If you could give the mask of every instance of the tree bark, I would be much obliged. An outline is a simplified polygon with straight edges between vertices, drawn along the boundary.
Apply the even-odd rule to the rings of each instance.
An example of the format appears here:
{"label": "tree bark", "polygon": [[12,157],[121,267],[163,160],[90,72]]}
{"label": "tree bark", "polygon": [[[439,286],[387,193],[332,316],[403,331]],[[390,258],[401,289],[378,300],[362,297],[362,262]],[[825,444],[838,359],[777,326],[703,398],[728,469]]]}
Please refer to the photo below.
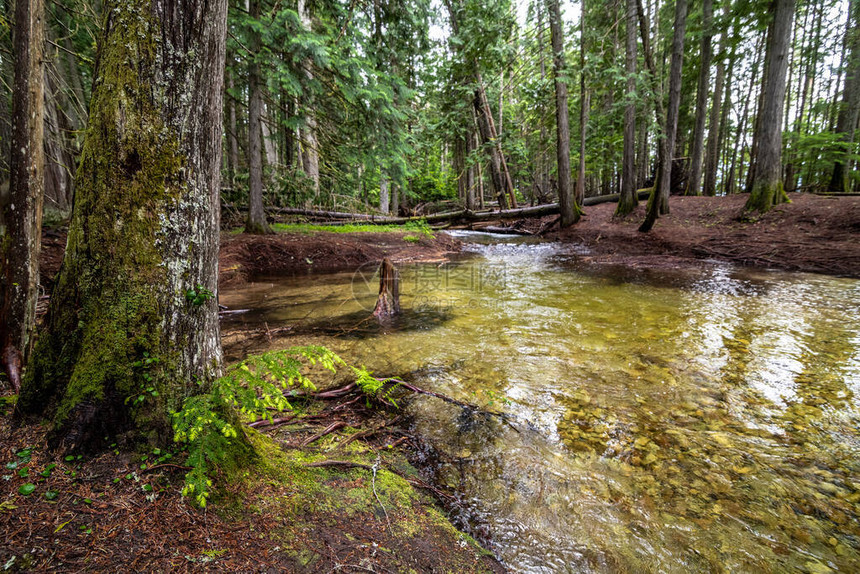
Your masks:
{"label": "tree bark", "polygon": [[615,212],[615,216],[624,216],[632,212],[638,204],[636,189],[636,139],[635,116],[636,112],[635,91],[635,84],[637,49],[637,0],[626,0],[626,72],[627,76],[626,87],[626,98],[624,114],[623,138],[622,183],[619,202]]}
{"label": "tree bark", "polygon": [[[707,108],[712,52],[713,0],[703,0],[702,34],[700,67],[697,87],[693,149],[691,155],[691,170],[686,195],[702,195],[701,185],[703,162],[704,139],[706,118],[708,112]],[[715,92],[715,101],[719,101],[719,97]],[[713,123],[711,129],[717,124]]]}
{"label": "tree bark", "polygon": [[32,341],[39,282],[39,258],[41,243],[42,200],[44,184],[44,73],[43,58],[44,36],[44,8],[42,0],[17,0],[15,10],[14,51],[15,56],[12,114],[11,118],[12,134],[10,168],[9,198],[2,206],[5,229],[0,246],[0,268],[2,272],[2,285],[0,291],[0,362],[16,393],[21,389],[21,369],[29,357]]}
{"label": "tree bark", "polygon": [[680,102],[684,42],[687,14],[687,0],[676,0],[669,89],[669,107],[667,112],[664,135],[660,142],[661,154],[654,190],[650,197],[645,221],[639,228],[639,232],[649,232],[661,213],[668,213],[669,209],[668,204],[673,160]]}
{"label": "tree bark", "polygon": [[559,0],[547,0],[548,17],[550,22],[551,40],[553,52],[553,70],[555,79],[557,135],[557,174],[559,190],[559,202],[561,214],[560,227],[567,227],[579,221],[581,211],[575,200],[571,184],[570,151],[570,137],[568,103],[567,72],[564,51],[564,41]]}
{"label": "tree bark", "polygon": [[[302,164],[305,175],[311,180],[313,196],[314,199],[318,198],[320,191],[319,144],[317,134],[317,122],[313,105],[313,98],[307,93],[304,100],[305,114],[302,143]],[[298,0],[298,12],[301,20],[302,26],[308,30],[312,29],[312,21],[307,0]],[[308,60],[303,63],[304,73],[309,84],[314,80],[312,61]]]}
{"label": "tree bark", "polygon": [[720,153],[719,144],[721,132],[721,109],[723,105],[723,90],[725,79],[725,64],[723,54],[726,44],[727,33],[723,32],[718,51],[718,58],[714,92],[709,115],[708,126],[708,134],[704,164],[704,171],[703,196],[716,196],[716,183],[718,163]]}
{"label": "tree bark", "polygon": [[497,147],[494,141],[493,133],[491,128],[489,111],[484,104],[483,89],[480,87],[475,90],[473,103],[476,114],[479,130],[490,164],[490,177],[500,205],[503,209],[507,207],[507,199],[505,179]]}
{"label": "tree bark", "polygon": [[[252,34],[251,47],[252,54],[248,72],[249,94],[248,116],[249,156],[249,209],[245,227],[245,233],[258,234],[263,234],[272,232],[267,223],[263,202],[262,128],[261,124],[263,101],[259,64],[256,59],[261,49],[259,34]],[[260,0],[250,0],[250,18],[260,20]]]}
{"label": "tree bark", "polygon": [[384,258],[379,269],[380,281],[378,297],[372,316],[382,323],[386,323],[400,313],[399,290],[399,273],[395,267],[388,258]]}
{"label": "tree bark", "polygon": [[585,26],[587,11],[587,5],[586,0],[582,0],[581,10],[580,33],[580,128],[578,172],[574,197],[578,205],[582,205],[585,198],[586,161],[586,141],[590,102],[590,95],[586,87],[586,43]]}
{"label": "tree bark", "polygon": [[389,201],[390,200],[389,193],[389,180],[384,175],[380,175],[380,206],[379,208],[382,213],[386,214],[390,212]]}
{"label": "tree bark", "polygon": [[230,94],[234,89],[234,82],[233,73],[227,74],[228,88],[228,93],[227,100],[229,108],[229,128],[228,139],[229,143],[230,185],[234,184],[236,176],[239,170],[239,148],[237,130],[237,118],[235,98]]}
{"label": "tree bark", "polygon": [[763,212],[788,199],[783,188],[781,158],[782,136],[782,114],[786,88],[786,77],[788,61],[788,55],[795,5],[795,0],[773,0],[770,8],[772,15],[765,58],[765,74],[760,118],[756,124],[758,132],[754,138],[757,143],[756,159],[750,184],[751,194],[745,206],[745,210]]}
{"label": "tree bark", "polygon": [[131,440],[167,443],[173,439],[169,413],[181,409],[185,397],[208,391],[210,382],[221,374],[221,352],[217,300],[222,109],[227,0],[112,0],[105,4],[89,118],[65,256],[53,293],[45,330],[39,339],[17,404],[23,413],[39,413],[52,421],[51,444],[67,451],[101,446],[104,438],[122,435]]}
{"label": "tree bark", "polygon": [[[845,68],[845,79],[835,132],[840,135],[842,142],[849,145],[854,143],[856,129],[860,115],[860,0],[851,0],[845,42],[847,48],[847,60],[844,64]],[[847,168],[850,146],[841,155],[835,163],[829,186],[829,190],[847,193],[850,189],[849,172]]]}

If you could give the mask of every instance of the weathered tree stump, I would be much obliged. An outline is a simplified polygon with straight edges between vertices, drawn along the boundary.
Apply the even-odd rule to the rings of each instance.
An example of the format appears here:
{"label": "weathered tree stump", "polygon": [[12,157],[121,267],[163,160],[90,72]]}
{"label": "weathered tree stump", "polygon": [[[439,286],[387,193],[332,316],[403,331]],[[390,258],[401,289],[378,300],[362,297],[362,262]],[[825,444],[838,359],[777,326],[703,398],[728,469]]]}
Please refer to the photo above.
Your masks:
{"label": "weathered tree stump", "polygon": [[387,321],[396,315],[400,313],[399,292],[399,273],[395,267],[388,258],[384,258],[379,268],[380,282],[379,292],[377,302],[372,315],[379,321]]}

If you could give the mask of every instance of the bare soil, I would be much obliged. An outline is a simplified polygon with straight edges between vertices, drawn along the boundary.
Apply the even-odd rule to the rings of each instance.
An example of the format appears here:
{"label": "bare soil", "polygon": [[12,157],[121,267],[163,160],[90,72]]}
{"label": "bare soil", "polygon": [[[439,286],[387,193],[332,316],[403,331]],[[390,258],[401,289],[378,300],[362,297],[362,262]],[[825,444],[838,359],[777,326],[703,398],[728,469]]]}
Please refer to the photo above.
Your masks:
{"label": "bare soil", "polygon": [[[838,197],[791,193],[791,203],[780,205],[763,215],[750,217],[742,212],[747,195],[723,197],[671,197],[670,202],[671,213],[659,219],[650,233],[639,233],[638,228],[645,216],[645,201],[633,214],[621,219],[613,218],[615,204],[603,204],[587,208],[586,214],[579,223],[560,232],[557,227],[546,236],[574,245],[582,263],[605,264],[655,268],[682,267],[707,259],[731,262],[739,265],[818,273],[849,277],[860,277],[860,197]],[[532,220],[529,228],[539,228],[541,224]],[[555,217],[545,217],[543,223],[551,222]]]}

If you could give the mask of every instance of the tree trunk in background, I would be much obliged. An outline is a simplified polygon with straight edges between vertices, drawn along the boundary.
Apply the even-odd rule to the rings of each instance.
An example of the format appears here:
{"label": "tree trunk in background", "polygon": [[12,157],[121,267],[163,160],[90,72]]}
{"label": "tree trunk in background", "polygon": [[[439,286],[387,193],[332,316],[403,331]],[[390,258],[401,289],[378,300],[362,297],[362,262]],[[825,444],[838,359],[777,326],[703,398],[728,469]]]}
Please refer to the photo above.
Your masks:
{"label": "tree trunk in background", "polygon": [[387,214],[390,212],[389,201],[389,181],[383,174],[380,178],[380,204],[379,208],[382,213]]}
{"label": "tree trunk in background", "polygon": [[490,176],[494,189],[497,194],[500,206],[503,209],[507,208],[506,189],[505,180],[500,161],[497,147],[495,144],[488,114],[489,110],[484,106],[483,90],[479,88],[475,90],[473,103],[476,114],[480,135],[485,148],[490,165]]}
{"label": "tree trunk in background", "polygon": [[55,68],[51,71],[46,70],[44,86],[45,97],[44,110],[45,135],[44,140],[44,205],[49,206],[65,214],[69,213],[73,196],[73,187],[74,181],[72,175],[76,158],[69,148],[73,145],[68,135],[75,132],[65,111],[73,108],[57,84],[59,70]]}
{"label": "tree trunk in background", "polygon": [[559,0],[547,0],[548,15],[550,23],[551,39],[553,54],[553,68],[555,80],[556,103],[557,139],[557,173],[559,190],[560,220],[561,227],[567,227],[579,221],[581,211],[575,200],[571,184],[570,151],[570,138],[568,104],[567,73],[564,55],[564,47],[561,14]]}
{"label": "tree trunk in background", "polygon": [[786,88],[786,77],[788,61],[788,55],[795,5],[795,0],[774,0],[770,8],[774,18],[770,24],[768,41],[765,58],[765,73],[762,102],[755,140],[757,144],[756,159],[750,184],[751,193],[744,209],[763,212],[788,199],[783,188],[781,158],[782,136],[782,114]]}
{"label": "tree trunk in background", "polygon": [[0,361],[15,391],[19,391],[21,384],[21,371],[29,356],[32,343],[39,282],[39,258],[41,242],[42,201],[44,181],[44,70],[43,59],[44,37],[44,8],[42,0],[16,0],[14,40],[15,59],[13,93],[9,201],[2,204],[5,231],[0,238],[0,269],[3,273],[0,291]]}
{"label": "tree trunk in background", "polygon": [[[841,135],[841,140],[847,144],[854,144],[854,138],[860,112],[860,0],[851,0],[845,42],[847,49],[847,61],[843,62],[845,69],[845,79],[836,127],[836,133]],[[849,172],[847,166],[850,157],[847,149],[835,163],[829,187],[831,191],[850,192]]]}
{"label": "tree trunk in background", "polygon": [[472,130],[467,130],[464,144],[465,146],[464,164],[465,172],[465,201],[466,209],[474,210],[476,206],[475,195],[475,169],[473,165],[470,165],[469,159],[474,151],[474,142]]}
{"label": "tree trunk in background", "polygon": [[671,177],[680,102],[684,42],[687,14],[687,0],[676,0],[669,89],[669,107],[667,112],[664,136],[660,143],[662,151],[662,158],[659,165],[654,188],[649,200],[646,218],[638,231],[645,232],[650,231],[659,215],[670,212],[668,204],[671,181]]}
{"label": "tree trunk in background", "polygon": [[[252,55],[248,73],[249,95],[248,115],[249,155],[249,208],[245,228],[245,233],[262,234],[270,232],[263,204],[263,189],[262,140],[262,89],[259,66],[256,57],[260,50],[260,39],[258,34],[253,34],[251,44]],[[260,14],[260,0],[250,0],[250,17],[255,20],[259,20]]]}
{"label": "tree trunk in background", "polygon": [[[703,11],[700,68],[697,88],[695,117],[694,138],[691,159],[691,168],[690,177],[686,191],[686,195],[701,195],[701,187],[705,125],[708,112],[707,108],[712,52],[713,0],[703,0]],[[715,100],[719,101],[719,97],[715,92]],[[712,130],[716,124],[712,124]]]}
{"label": "tree trunk in background", "polygon": [[391,211],[395,216],[399,216],[400,202],[400,187],[397,183],[392,183],[390,187],[391,193]]}
{"label": "tree trunk in background", "polygon": [[278,155],[276,143],[269,127],[269,123],[271,119],[268,109],[268,106],[264,106],[261,121],[261,131],[263,146],[265,152],[266,162],[267,166],[276,166],[278,162]]}
{"label": "tree trunk in background", "polygon": [[169,412],[181,409],[184,398],[208,391],[211,381],[221,374],[221,350],[217,308],[222,106],[227,0],[115,0],[105,4],[90,113],[64,261],[53,292],[45,330],[40,336],[17,404],[22,413],[37,413],[52,420],[51,444],[69,450],[100,446],[105,437],[118,436],[168,444],[173,439]]}
{"label": "tree trunk in background", "polygon": [[623,145],[622,184],[619,201],[615,212],[615,216],[624,216],[632,212],[636,207],[638,203],[636,184],[636,140],[635,117],[636,112],[635,89],[636,62],[637,56],[637,0],[626,0],[626,72],[627,76],[623,131]]}
{"label": "tree trunk in background", "polygon": [[237,119],[235,98],[229,93],[234,91],[234,83],[233,74],[228,74],[227,78],[228,84],[228,91],[227,100],[229,108],[229,131],[228,135],[229,147],[230,185],[234,184],[236,176],[239,170],[239,149],[237,129]]}
{"label": "tree trunk in background", "polygon": [[[304,104],[305,112],[305,123],[302,133],[302,164],[304,173],[311,180],[314,199],[318,198],[320,192],[319,155],[319,144],[317,136],[317,122],[314,109],[313,97],[305,96]],[[310,11],[307,0],[298,0],[298,11],[302,25],[306,30],[311,30],[312,26]],[[313,79],[312,61],[308,60],[303,63],[304,72],[309,84]]]}
{"label": "tree trunk in background", "polygon": [[726,45],[727,34],[723,33],[718,51],[718,58],[713,97],[709,114],[708,125],[708,135],[704,163],[704,172],[703,195],[708,196],[716,196],[716,181],[719,157],[720,153],[719,144],[721,132],[721,109],[723,105],[723,89],[725,77],[725,64],[723,55]]}
{"label": "tree trunk in background", "polygon": [[578,171],[574,196],[577,204],[582,206],[585,196],[586,162],[586,141],[590,102],[590,97],[586,87],[586,45],[585,26],[587,11],[586,0],[582,0],[581,10],[580,33],[580,130]]}

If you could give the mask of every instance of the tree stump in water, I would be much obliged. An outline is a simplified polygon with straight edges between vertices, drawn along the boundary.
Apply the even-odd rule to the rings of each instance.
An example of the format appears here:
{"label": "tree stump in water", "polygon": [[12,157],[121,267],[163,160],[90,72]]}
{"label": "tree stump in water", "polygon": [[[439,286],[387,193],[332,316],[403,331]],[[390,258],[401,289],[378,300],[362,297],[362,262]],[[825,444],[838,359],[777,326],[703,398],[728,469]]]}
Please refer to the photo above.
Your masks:
{"label": "tree stump in water", "polygon": [[388,258],[384,258],[379,268],[380,282],[378,298],[373,314],[376,319],[380,321],[386,321],[400,313],[399,294],[399,275],[397,270]]}

